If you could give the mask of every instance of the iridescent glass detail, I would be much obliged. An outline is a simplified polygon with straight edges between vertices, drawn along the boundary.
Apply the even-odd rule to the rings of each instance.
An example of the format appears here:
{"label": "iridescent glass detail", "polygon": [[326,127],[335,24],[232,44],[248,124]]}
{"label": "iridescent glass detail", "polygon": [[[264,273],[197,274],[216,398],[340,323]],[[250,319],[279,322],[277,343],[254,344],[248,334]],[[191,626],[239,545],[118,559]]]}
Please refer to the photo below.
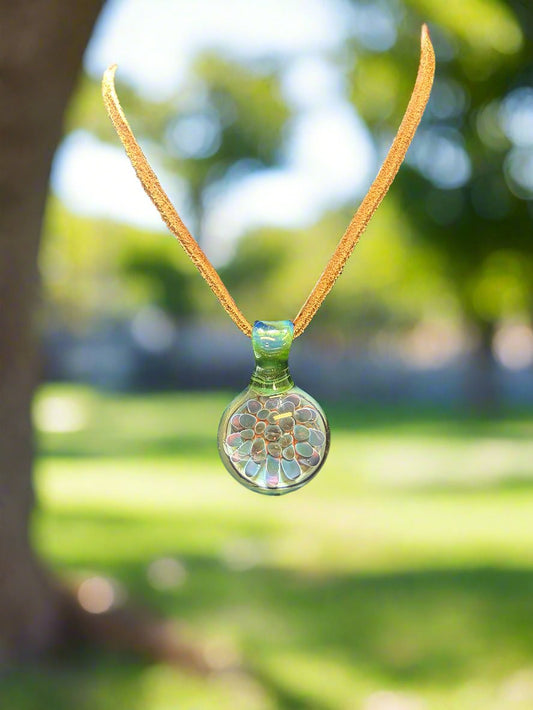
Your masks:
{"label": "iridescent glass detail", "polygon": [[288,369],[288,358],[293,335],[293,326],[290,321],[272,322],[259,321],[254,324],[252,340],[256,364],[249,387],[232,402],[223,414],[219,429],[219,451],[226,468],[241,483],[252,490],[269,495],[279,495],[298,489],[314,477],[325,461],[329,447],[329,429],[325,415],[316,401],[294,385]]}

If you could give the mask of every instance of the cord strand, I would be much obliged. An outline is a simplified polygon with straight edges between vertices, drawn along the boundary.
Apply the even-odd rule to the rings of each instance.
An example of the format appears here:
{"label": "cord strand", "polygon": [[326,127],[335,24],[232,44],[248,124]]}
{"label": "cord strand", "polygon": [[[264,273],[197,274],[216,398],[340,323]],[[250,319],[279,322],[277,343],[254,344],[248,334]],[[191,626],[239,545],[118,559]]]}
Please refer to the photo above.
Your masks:
{"label": "cord strand", "polygon": [[323,272],[294,320],[294,337],[301,335],[312,319],[337,280],[371,218],[379,206],[391,185],[402,163],[420,122],[429,98],[432,86],[435,68],[435,57],[427,26],[423,24],[421,36],[421,55],[417,77],[413,91],[400,126],[387,155],[375,179],[361,203]]}
{"label": "cord strand", "polygon": [[137,142],[123,111],[115,90],[114,79],[117,66],[113,65],[103,74],[102,91],[105,107],[135,171],[142,185],[171,233],[176,237],[187,254],[230,317],[245,335],[251,337],[252,327],[237,306],[218,273],[209,260],[206,255],[180,218]]}

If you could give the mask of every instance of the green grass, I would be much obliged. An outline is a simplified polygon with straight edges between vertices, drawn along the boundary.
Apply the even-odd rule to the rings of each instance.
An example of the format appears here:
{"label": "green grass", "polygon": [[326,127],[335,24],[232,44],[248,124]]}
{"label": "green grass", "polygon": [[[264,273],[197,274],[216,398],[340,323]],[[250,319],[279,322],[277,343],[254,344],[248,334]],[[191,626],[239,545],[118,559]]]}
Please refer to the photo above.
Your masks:
{"label": "green grass", "polygon": [[[59,574],[74,579],[101,575],[112,579],[118,591],[184,623],[189,635],[208,639],[214,655],[235,648],[257,672],[257,681],[222,676],[206,682],[167,668],[92,651],[45,668],[20,670],[0,680],[0,707],[15,710],[198,710],[316,709],[323,710],[532,710],[533,698],[533,415],[509,415],[485,420],[452,413],[329,407],[333,436],[329,462],[316,480],[296,494],[271,500],[240,488],[217,461],[216,426],[229,394],[105,396],[83,388],[46,387],[35,405],[41,452],[37,470],[37,488],[41,506],[34,525],[34,540],[42,555]],[[163,557],[178,560],[176,583],[163,590],[154,585],[152,562]]]}

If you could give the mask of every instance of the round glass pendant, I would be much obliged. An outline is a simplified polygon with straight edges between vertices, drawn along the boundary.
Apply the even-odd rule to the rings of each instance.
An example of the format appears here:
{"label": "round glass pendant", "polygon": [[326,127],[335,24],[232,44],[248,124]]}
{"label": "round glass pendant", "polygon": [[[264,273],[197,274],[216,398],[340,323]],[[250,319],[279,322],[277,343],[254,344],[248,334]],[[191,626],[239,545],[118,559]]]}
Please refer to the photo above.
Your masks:
{"label": "round glass pendant", "polygon": [[222,461],[232,476],[249,489],[267,495],[281,495],[302,487],[316,475],[324,463],[329,450],[330,434],[326,416],[316,401],[309,395],[294,385],[288,369],[288,359],[293,337],[293,325],[291,321],[255,321],[252,333],[255,367],[249,387],[233,400],[222,415],[218,433],[218,447]]}

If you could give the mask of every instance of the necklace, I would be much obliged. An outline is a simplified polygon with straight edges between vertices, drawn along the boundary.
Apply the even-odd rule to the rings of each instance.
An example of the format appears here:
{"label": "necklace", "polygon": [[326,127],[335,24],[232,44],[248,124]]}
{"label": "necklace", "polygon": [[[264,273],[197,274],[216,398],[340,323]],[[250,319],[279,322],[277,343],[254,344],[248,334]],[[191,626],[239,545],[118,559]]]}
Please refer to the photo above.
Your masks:
{"label": "necklace", "polygon": [[289,352],[293,339],[303,333],[338,278],[359,239],[389,188],[398,171],[416,131],[428,101],[435,71],[435,58],[427,26],[423,24],[421,38],[421,53],[416,82],[402,121],[383,164],[321,275],[294,320],[248,322],[229,293],[217,272],[180,218],[139,146],[119,102],[114,85],[115,64],[105,72],[102,83],[103,99],[112,122],[141,183],[170,231],[174,235],[237,327],[252,340],[255,364],[249,387],[232,401],[221,417],[218,433],[218,446],[221,459],[231,475],[248,489],[268,495],[280,495],[300,488],[312,479],[324,464],[329,451],[330,433],[326,416],[318,403],[309,395],[294,385],[288,367]]}

